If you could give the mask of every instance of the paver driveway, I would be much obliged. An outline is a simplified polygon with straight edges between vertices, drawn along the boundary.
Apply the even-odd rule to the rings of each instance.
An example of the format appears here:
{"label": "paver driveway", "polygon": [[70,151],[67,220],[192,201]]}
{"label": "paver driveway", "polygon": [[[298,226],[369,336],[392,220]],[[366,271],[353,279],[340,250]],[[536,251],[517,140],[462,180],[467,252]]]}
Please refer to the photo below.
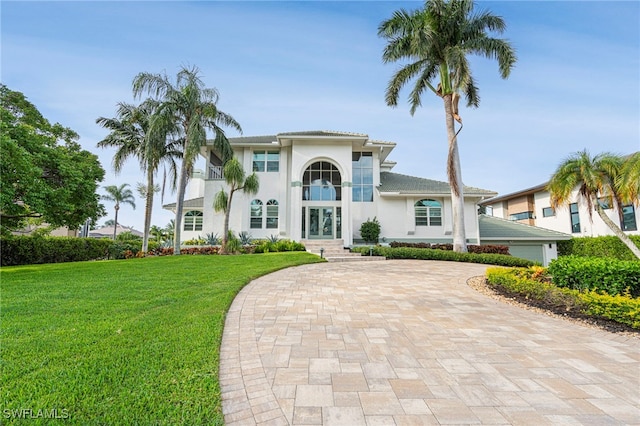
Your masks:
{"label": "paver driveway", "polygon": [[312,264],[280,271],[253,281],[238,295],[229,312],[222,342],[220,376],[226,425],[274,424],[377,425],[450,424],[519,424],[526,425],[565,424],[640,424],[640,341],[586,327],[505,304],[478,293],[466,285],[466,278],[483,274],[486,266],[461,263],[407,260],[395,261]]}

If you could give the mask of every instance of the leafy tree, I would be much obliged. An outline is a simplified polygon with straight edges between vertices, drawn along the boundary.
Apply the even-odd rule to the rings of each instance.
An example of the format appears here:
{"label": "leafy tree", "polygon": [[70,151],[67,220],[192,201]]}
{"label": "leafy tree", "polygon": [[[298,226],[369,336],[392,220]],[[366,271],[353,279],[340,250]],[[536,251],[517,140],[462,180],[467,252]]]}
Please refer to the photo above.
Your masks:
{"label": "leafy tree", "polygon": [[113,239],[116,240],[116,234],[118,223],[118,213],[120,208],[120,204],[130,204],[135,210],[135,199],[131,190],[127,188],[128,184],[125,183],[119,186],[113,185],[103,187],[108,194],[101,196],[105,200],[115,202],[114,211],[115,209],[114,232]]}
{"label": "leafy tree", "polygon": [[168,134],[181,144],[182,162],[178,179],[175,223],[174,254],[180,254],[180,238],[184,201],[186,186],[201,147],[207,144],[207,130],[213,132],[213,146],[225,162],[232,157],[232,150],[222,126],[231,127],[241,132],[240,124],[231,116],[218,109],[217,104],[219,95],[216,89],[206,88],[199,75],[197,67],[189,68],[184,67],[178,72],[175,84],[171,82],[166,74],[139,73],[134,79],[133,84],[134,96],[138,97],[145,91],[160,102],[150,129],[151,135]]}
{"label": "leafy tree", "polygon": [[115,226],[115,220],[111,219],[109,219],[104,222],[104,226]]}
{"label": "leafy tree", "polygon": [[410,12],[403,9],[395,12],[392,17],[379,25],[378,35],[388,41],[382,56],[384,62],[410,61],[396,72],[388,84],[386,92],[386,103],[390,106],[397,106],[400,89],[414,79],[415,84],[409,96],[410,112],[413,115],[422,102],[424,91],[430,91],[443,100],[449,148],[447,163],[447,171],[451,191],[453,211],[453,242],[455,251],[467,252],[464,224],[464,197],[457,141],[457,136],[462,127],[456,132],[454,120],[462,124],[458,111],[459,91],[466,97],[468,107],[478,107],[480,99],[467,56],[473,54],[497,60],[502,78],[507,78],[516,60],[515,52],[507,40],[490,37],[490,32],[502,33],[506,27],[503,19],[487,11],[475,13],[473,0],[427,0],[423,8]]}
{"label": "leafy tree", "polygon": [[603,153],[593,157],[585,150],[571,155],[559,165],[548,184],[547,189],[550,193],[552,207],[567,206],[573,201],[572,192],[577,186],[579,199],[586,204],[590,220],[592,220],[592,213],[594,209],[603,221],[622,242],[640,259],[640,249],[633,242],[607,215],[598,199],[604,199],[609,205],[617,207],[619,212],[623,209],[616,182],[619,177],[623,162],[621,157],[608,153]]}
{"label": "leafy tree", "polygon": [[23,228],[29,218],[37,218],[55,227],[66,226],[75,230],[89,218],[95,221],[104,214],[104,208],[99,202],[99,196],[96,192],[99,182],[104,178],[104,171],[96,155],[82,149],[76,141],[79,137],[74,131],[57,123],[52,125],[21,92],[13,91],[0,83],[0,227],[3,234]]}
{"label": "leafy tree", "polygon": [[117,118],[108,118],[100,117],[95,121],[103,127],[111,131],[103,140],[98,143],[98,147],[117,147],[113,160],[113,167],[117,174],[129,157],[136,157],[139,161],[141,170],[146,174],[146,183],[145,188],[153,188],[154,191],[145,191],[143,197],[145,201],[145,217],[143,235],[142,251],[147,252],[153,205],[154,192],[157,186],[154,182],[155,174],[163,163],[168,166],[173,177],[172,187],[175,187],[176,165],[175,160],[181,156],[178,145],[166,137],[166,132],[159,131],[151,135],[150,130],[151,123],[159,103],[148,98],[138,106],[125,103],[118,103]]}
{"label": "leafy tree", "polygon": [[256,194],[259,189],[259,180],[255,172],[248,176],[246,174],[237,158],[234,157],[225,163],[223,170],[225,182],[229,185],[229,194],[222,188],[216,195],[214,201],[214,206],[215,211],[222,211],[225,213],[223,238],[222,245],[222,252],[226,252],[229,239],[229,220],[231,207],[233,196],[236,191],[242,191],[247,194]]}

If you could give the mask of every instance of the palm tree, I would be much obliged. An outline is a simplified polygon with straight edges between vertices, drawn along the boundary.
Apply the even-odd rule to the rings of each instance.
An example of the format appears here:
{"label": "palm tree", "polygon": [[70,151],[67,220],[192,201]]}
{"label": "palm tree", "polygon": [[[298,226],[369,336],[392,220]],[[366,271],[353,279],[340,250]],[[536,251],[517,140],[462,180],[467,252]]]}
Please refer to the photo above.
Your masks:
{"label": "palm tree", "polygon": [[619,177],[616,183],[621,198],[625,203],[640,205],[640,151],[629,156],[625,159],[621,169]]}
{"label": "palm tree", "polygon": [[216,195],[214,201],[214,208],[217,212],[222,211],[225,213],[223,238],[222,245],[222,253],[226,252],[229,229],[229,220],[231,207],[233,196],[236,191],[242,191],[247,194],[253,195],[257,193],[259,189],[259,180],[255,172],[247,177],[238,159],[234,157],[225,163],[223,171],[225,181],[229,187],[229,191],[228,195],[222,188]]}
{"label": "palm tree", "polygon": [[[141,169],[146,173],[147,184],[144,186],[155,190],[154,177],[161,164],[165,163],[170,169],[172,180],[172,186],[175,187],[176,166],[175,159],[181,155],[175,143],[166,139],[166,132],[158,132],[152,136],[149,131],[151,122],[158,105],[156,101],[147,99],[138,106],[125,103],[118,103],[117,118],[98,118],[96,122],[111,132],[101,141],[97,145],[102,148],[111,147],[117,148],[113,161],[113,167],[117,174],[129,157],[136,157],[139,161]],[[144,225],[142,251],[147,252],[153,205],[154,191],[147,191],[143,196],[145,200],[145,220]]]}
{"label": "palm tree", "polygon": [[181,142],[182,162],[178,183],[175,223],[174,254],[180,254],[180,238],[185,191],[195,161],[201,147],[207,143],[207,130],[213,131],[213,146],[225,162],[232,157],[232,150],[222,126],[231,127],[241,132],[241,127],[233,117],[219,110],[217,106],[219,95],[216,89],[206,88],[199,75],[199,71],[196,67],[188,68],[183,67],[178,73],[175,84],[171,82],[166,74],[139,73],[134,79],[133,84],[134,97],[138,97],[145,91],[159,101],[159,106],[150,130],[153,135],[168,131],[176,141]]}
{"label": "palm tree", "polygon": [[165,235],[165,231],[163,229],[156,225],[152,225],[150,228],[150,235],[153,236],[155,241],[159,243],[161,243]]}
{"label": "palm tree", "polygon": [[397,106],[400,89],[415,78],[415,84],[409,96],[412,116],[421,104],[423,93],[428,90],[443,100],[448,141],[447,173],[451,189],[453,217],[453,242],[455,251],[467,251],[464,224],[464,198],[457,139],[454,120],[462,124],[458,111],[459,91],[463,93],[469,107],[479,107],[478,89],[473,78],[467,56],[471,54],[497,59],[502,78],[507,78],[516,61],[515,52],[507,40],[490,37],[489,32],[502,33],[506,27],[503,19],[488,12],[475,13],[473,0],[427,0],[423,8],[410,12],[403,9],[395,12],[391,18],[382,22],[378,29],[378,35],[387,41],[382,58],[385,63],[403,60],[410,62],[398,70],[389,82],[386,91],[386,104],[393,107]]}
{"label": "palm tree", "polygon": [[603,153],[593,157],[585,150],[571,155],[560,164],[547,185],[547,189],[550,194],[552,207],[567,206],[572,202],[572,192],[578,186],[578,198],[586,204],[591,221],[594,208],[603,221],[622,242],[640,259],[640,250],[626,234],[608,217],[599,199],[611,206],[616,206],[620,213],[622,207],[621,198],[615,181],[619,178],[623,162],[620,157],[610,153]]}
{"label": "palm tree", "polygon": [[130,204],[135,210],[135,199],[131,190],[127,188],[128,184],[125,183],[119,186],[113,185],[105,186],[104,188],[107,193],[106,195],[102,195],[101,198],[105,200],[115,202],[114,210],[115,208],[114,232],[113,239],[116,240],[116,234],[118,223],[118,212],[120,208],[120,204]]}

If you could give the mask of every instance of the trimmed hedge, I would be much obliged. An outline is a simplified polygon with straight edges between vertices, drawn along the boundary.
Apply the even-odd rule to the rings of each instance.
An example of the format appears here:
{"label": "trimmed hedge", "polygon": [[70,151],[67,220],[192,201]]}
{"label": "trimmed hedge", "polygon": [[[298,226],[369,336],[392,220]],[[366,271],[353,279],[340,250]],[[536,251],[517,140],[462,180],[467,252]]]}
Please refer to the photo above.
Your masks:
{"label": "trimmed hedge", "polygon": [[[469,245],[467,246],[469,253],[478,253],[497,254],[510,255],[508,246],[502,245]],[[398,242],[394,241],[389,244],[392,248],[402,247],[436,249],[453,251],[453,244],[446,244],[426,243],[422,242],[418,243],[402,242]]]}
{"label": "trimmed hedge", "polygon": [[635,329],[640,329],[640,299],[631,297],[627,295],[613,295],[601,294],[595,291],[584,292],[567,288],[560,288],[551,283],[538,281],[526,278],[526,274],[514,269],[498,268],[488,268],[487,273],[487,279],[490,284],[502,292],[511,295],[521,296],[531,301],[542,303],[546,306],[550,306],[557,311],[610,320],[627,325]]}
{"label": "trimmed hedge", "polygon": [[[612,258],[620,260],[627,260],[638,261],[629,248],[618,238],[614,236],[602,236],[600,237],[579,237],[557,242],[558,246],[558,252],[559,256],[565,256],[572,255],[590,257],[601,257]],[[631,240],[640,248],[640,236],[636,235],[630,235]]]}
{"label": "trimmed hedge", "polygon": [[94,260],[107,258],[113,242],[107,239],[102,239],[67,237],[18,236],[0,239],[0,261],[2,266],[68,262]]}
{"label": "trimmed hedge", "polygon": [[[508,255],[496,254],[487,254],[461,253],[452,251],[444,250],[420,248],[400,247],[395,248],[390,247],[374,246],[371,254],[378,256],[383,256],[389,259],[406,259],[437,260],[452,261],[474,263],[489,264],[505,266],[517,266],[524,267],[536,265],[538,263]],[[370,247],[357,247],[352,249],[353,252],[358,252],[364,255],[369,255]]]}
{"label": "trimmed hedge", "polygon": [[634,297],[640,296],[640,262],[618,260],[611,258],[564,256],[552,261],[547,269],[552,276],[553,283],[557,286],[583,291],[591,291],[604,292],[611,295],[618,295],[627,291]]}

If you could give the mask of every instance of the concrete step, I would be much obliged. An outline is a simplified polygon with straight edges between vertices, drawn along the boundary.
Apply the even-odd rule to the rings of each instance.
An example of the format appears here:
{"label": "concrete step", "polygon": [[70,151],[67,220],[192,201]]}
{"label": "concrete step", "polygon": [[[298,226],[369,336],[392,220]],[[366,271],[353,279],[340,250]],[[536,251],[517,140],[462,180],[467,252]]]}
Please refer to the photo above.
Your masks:
{"label": "concrete step", "polygon": [[359,253],[351,253],[349,249],[344,247],[344,243],[343,240],[302,240],[301,243],[304,244],[307,251],[320,256],[322,251],[322,257],[326,259],[330,262],[364,261],[375,261],[386,260],[386,258],[381,256],[363,256]]}

